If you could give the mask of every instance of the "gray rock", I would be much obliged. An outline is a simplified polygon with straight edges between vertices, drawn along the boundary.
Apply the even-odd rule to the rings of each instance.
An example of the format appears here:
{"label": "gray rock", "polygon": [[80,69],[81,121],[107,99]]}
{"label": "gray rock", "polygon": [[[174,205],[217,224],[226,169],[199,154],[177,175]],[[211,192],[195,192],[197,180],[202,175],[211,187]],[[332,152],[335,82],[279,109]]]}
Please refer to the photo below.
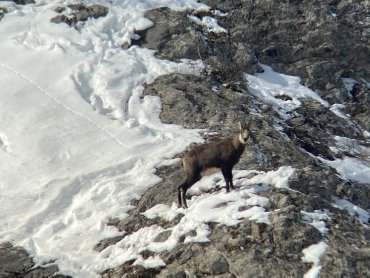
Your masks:
{"label": "gray rock", "polygon": [[[153,27],[146,30],[137,32],[140,36],[140,39],[132,43],[150,49],[156,50],[158,55],[161,57],[172,60],[178,60],[183,58],[192,59],[199,59],[204,56],[207,55],[208,49],[207,43],[200,38],[200,34],[195,30],[192,27],[191,21],[187,18],[187,12],[178,12],[170,10],[169,8],[164,7],[145,12],[145,17],[153,21],[154,23]],[[174,19],[169,22],[168,18]]]}
{"label": "gray rock", "polygon": [[0,246],[0,277],[9,278],[17,277],[32,278],[44,278],[51,277],[64,278],[69,276],[58,275],[59,270],[56,265],[51,265],[47,267],[38,267],[34,268],[35,265],[32,259],[24,249],[19,247],[14,247],[9,243],[2,243]]}
{"label": "gray rock", "polygon": [[113,278],[117,277],[124,278],[154,278],[158,272],[158,270],[152,269],[145,269],[144,267],[140,266],[133,266],[129,263],[126,263],[122,265],[113,269],[108,270],[104,271],[101,275],[102,278]]}
{"label": "gray rock", "polygon": [[166,274],[166,278],[186,278],[187,276],[185,271],[181,270],[177,271],[173,273],[171,273],[167,275]]}
{"label": "gray rock", "polygon": [[218,275],[223,274],[229,271],[229,264],[228,262],[222,254],[218,253],[214,253],[208,252],[206,258],[200,263],[200,267],[199,267],[201,271],[211,275]]}
{"label": "gray rock", "polygon": [[30,4],[32,4],[36,2],[33,0],[11,0],[14,2],[17,4],[23,5]]}
{"label": "gray rock", "polygon": [[5,7],[1,7],[0,5],[0,21],[2,19],[7,12],[7,9]]}
{"label": "gray rock", "polygon": [[154,239],[154,242],[163,242],[167,240],[170,236],[171,235],[171,231],[165,231],[161,233]]}
{"label": "gray rock", "polygon": [[19,273],[25,272],[31,268],[34,265],[32,259],[28,257],[26,252],[22,249],[17,247],[12,247],[10,243],[0,244],[0,272],[3,276],[8,275]]}
{"label": "gray rock", "polygon": [[[210,66],[211,73],[213,77],[213,81],[226,83],[243,82],[244,80],[241,74],[241,69],[248,68],[250,72],[258,71],[257,59],[244,43],[234,43],[226,33],[216,34],[211,33],[206,29],[199,26],[189,19],[189,15],[193,15],[201,17],[208,14],[198,14],[190,11],[180,12],[173,11],[167,8],[161,8],[145,12],[146,17],[154,22],[154,26],[146,30],[137,32],[141,38],[132,44],[155,50],[158,57],[177,61],[184,58],[191,59],[201,59]],[[172,18],[169,22],[168,18]]]}
{"label": "gray rock", "polygon": [[[65,6],[59,6],[54,8],[54,12],[55,11],[60,14],[51,19],[51,22],[56,24],[65,23],[72,27],[76,27],[79,22],[83,22],[91,18],[97,18],[106,16],[108,12],[108,8],[104,6],[96,4],[91,5],[79,4],[72,4]],[[67,13],[68,8],[71,12]]]}

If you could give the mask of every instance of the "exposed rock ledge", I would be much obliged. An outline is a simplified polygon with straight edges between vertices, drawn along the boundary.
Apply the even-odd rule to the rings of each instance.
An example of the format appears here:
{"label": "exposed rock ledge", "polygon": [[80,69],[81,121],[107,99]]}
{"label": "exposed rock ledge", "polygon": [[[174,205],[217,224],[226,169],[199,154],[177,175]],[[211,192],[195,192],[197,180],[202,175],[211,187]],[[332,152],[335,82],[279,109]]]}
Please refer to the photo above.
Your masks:
{"label": "exposed rock ledge", "polygon": [[[246,151],[236,169],[274,170],[283,165],[292,165],[295,171],[289,180],[290,189],[271,188],[259,194],[269,199],[269,210],[274,211],[268,225],[246,220],[233,227],[208,223],[211,231],[209,243],[193,243],[183,244],[183,240],[172,250],[158,253],[167,266],[160,268],[148,269],[132,265],[132,261],[102,273],[103,277],[190,277],[195,276],[244,277],[268,276],[275,277],[303,276],[313,265],[302,261],[303,249],[323,239],[319,231],[303,219],[302,211],[329,210],[332,216],[326,220],[328,249],[320,260],[321,268],[320,277],[370,277],[370,230],[346,211],[333,206],[333,196],[343,199],[369,211],[370,190],[368,185],[342,179],[335,170],[322,162],[318,157],[330,160],[351,154],[351,150],[334,153],[330,147],[337,135],[369,144],[361,131],[370,129],[369,106],[370,55],[369,50],[370,26],[365,1],[356,0],[348,1],[335,0],[327,2],[314,0],[286,1],[263,0],[247,1],[206,1],[207,5],[226,14],[211,12],[203,14],[190,12],[175,12],[164,8],[147,12],[146,16],[155,23],[154,27],[140,33],[142,38],[135,44],[157,50],[158,57],[174,60],[183,58],[202,59],[209,66],[203,76],[173,75],[161,76],[152,84],[146,86],[144,95],[159,95],[163,101],[162,122],[180,124],[189,128],[208,128],[204,139],[213,141],[215,131],[217,137],[228,136],[234,132],[236,115],[253,115],[253,139],[248,143]],[[301,77],[303,82],[331,104],[338,103],[345,105],[344,111],[349,117],[340,117],[330,109],[313,100],[305,100],[288,121],[281,119],[272,106],[249,94],[242,71],[252,74],[261,71],[258,62],[270,65],[277,71]],[[158,169],[163,181],[146,192],[140,200],[132,202],[137,206],[126,219],[111,222],[127,236],[142,228],[154,225],[170,228],[182,220],[182,214],[171,221],[145,218],[141,213],[158,204],[172,205],[176,195],[176,187],[184,177],[178,164]],[[0,277],[47,277],[57,271],[55,266],[33,269],[33,262],[22,249],[6,244],[0,247]],[[188,15],[202,17],[208,15],[215,17],[228,33],[214,33],[190,20]],[[105,240],[94,248],[97,252],[123,239],[119,237]],[[343,78],[352,78],[355,82],[354,87],[346,88]],[[156,240],[163,241],[169,236],[163,232]],[[146,250],[141,253],[144,258],[154,254]]]}

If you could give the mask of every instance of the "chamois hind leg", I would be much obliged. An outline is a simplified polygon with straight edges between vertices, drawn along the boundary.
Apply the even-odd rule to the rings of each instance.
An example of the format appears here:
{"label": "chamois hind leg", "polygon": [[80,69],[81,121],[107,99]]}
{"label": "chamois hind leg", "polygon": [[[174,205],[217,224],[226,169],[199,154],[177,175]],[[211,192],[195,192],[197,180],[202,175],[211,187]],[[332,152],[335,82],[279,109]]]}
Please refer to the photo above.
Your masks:
{"label": "chamois hind leg", "polygon": [[184,183],[179,186],[178,195],[178,207],[188,208],[186,200],[186,193],[189,188],[194,184],[201,179],[201,176],[196,176],[186,180]]}
{"label": "chamois hind leg", "polygon": [[221,170],[225,180],[226,186],[226,190],[229,194],[231,188],[231,190],[233,190],[235,189],[233,185],[233,181],[232,180],[233,176],[232,175],[232,169],[231,169],[227,167],[222,167]]}
{"label": "chamois hind leg", "polygon": [[178,208],[182,207],[183,205],[183,201],[182,203],[183,198],[182,197],[184,188],[187,188],[188,183],[187,178],[178,188],[178,205],[177,203]]}

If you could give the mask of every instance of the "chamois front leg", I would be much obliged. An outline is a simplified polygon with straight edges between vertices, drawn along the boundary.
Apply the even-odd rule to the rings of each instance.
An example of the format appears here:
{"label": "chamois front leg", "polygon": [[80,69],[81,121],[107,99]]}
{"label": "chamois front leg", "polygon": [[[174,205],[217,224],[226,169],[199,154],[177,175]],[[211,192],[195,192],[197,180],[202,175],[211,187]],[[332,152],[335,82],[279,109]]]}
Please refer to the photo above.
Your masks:
{"label": "chamois front leg", "polygon": [[233,190],[235,189],[233,185],[233,183],[232,168],[226,167],[221,167],[221,169],[226,185],[226,190],[228,194],[230,191],[230,189]]}

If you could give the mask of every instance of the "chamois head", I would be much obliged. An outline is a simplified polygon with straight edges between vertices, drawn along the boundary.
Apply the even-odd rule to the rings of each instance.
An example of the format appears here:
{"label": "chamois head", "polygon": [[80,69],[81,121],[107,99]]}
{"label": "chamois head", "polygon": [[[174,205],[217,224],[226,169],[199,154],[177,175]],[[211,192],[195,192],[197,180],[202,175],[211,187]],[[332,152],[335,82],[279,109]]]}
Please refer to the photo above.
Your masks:
{"label": "chamois head", "polygon": [[240,121],[238,122],[239,126],[239,140],[242,144],[246,144],[249,138],[251,133],[250,131],[251,123],[251,118],[248,123],[247,125],[245,122],[246,121],[240,122]]}

